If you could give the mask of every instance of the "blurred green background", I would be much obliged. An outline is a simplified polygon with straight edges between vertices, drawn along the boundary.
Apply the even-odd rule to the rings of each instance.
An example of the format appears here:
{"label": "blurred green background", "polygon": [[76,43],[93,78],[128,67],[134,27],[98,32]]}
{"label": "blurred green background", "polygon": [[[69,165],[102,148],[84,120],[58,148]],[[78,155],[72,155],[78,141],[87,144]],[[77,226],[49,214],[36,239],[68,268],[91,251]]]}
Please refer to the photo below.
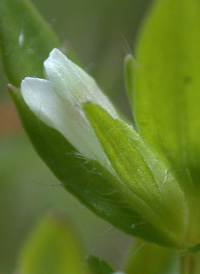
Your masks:
{"label": "blurred green background", "polygon": [[[6,91],[6,80],[0,63],[0,236],[0,273],[7,274],[13,273],[16,265],[17,254],[36,221],[50,208],[57,209],[68,217],[69,221],[79,235],[87,254],[100,255],[116,268],[120,267],[129,248],[131,238],[117,230],[107,223],[97,217],[83,206],[73,197],[64,190],[45,165],[36,154],[20,126],[13,104]],[[32,1],[54,29],[64,43],[70,43],[87,71],[94,76],[101,88],[112,98],[115,103],[126,115],[131,116],[125,91],[125,86],[123,76],[123,63],[125,55],[131,52],[142,19],[151,1],[145,0],[47,0],[36,0]]]}

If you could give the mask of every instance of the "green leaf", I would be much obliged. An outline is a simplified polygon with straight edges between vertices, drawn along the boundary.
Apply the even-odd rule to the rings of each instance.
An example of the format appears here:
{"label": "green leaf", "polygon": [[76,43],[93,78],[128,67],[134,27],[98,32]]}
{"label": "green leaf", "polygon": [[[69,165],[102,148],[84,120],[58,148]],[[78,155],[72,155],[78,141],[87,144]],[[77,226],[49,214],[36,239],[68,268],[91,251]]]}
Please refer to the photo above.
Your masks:
{"label": "green leaf", "polygon": [[20,273],[31,274],[45,274],[43,273],[54,274],[72,273],[81,274],[89,274],[89,269],[88,271],[84,262],[84,257],[79,243],[76,238],[69,229],[67,224],[59,215],[54,213],[55,214],[50,214],[39,222],[39,223],[34,229],[32,233],[30,234],[23,247],[20,254],[18,266]]}
{"label": "green leaf", "polygon": [[[154,228],[153,234],[159,233],[162,239],[168,239],[168,245],[184,245],[182,241],[186,231],[187,213],[187,209],[184,200],[184,195],[174,179],[170,173],[166,176],[166,168],[157,160],[145,146],[137,133],[121,121],[113,118],[104,110],[98,106],[87,103],[84,107],[84,111],[94,130],[104,151],[109,158],[110,163],[119,177],[118,185],[120,184],[122,193],[134,210],[136,210],[141,216],[145,216],[145,222],[150,223]],[[161,181],[162,174],[165,175]]]}
{"label": "green leaf", "polygon": [[137,240],[134,244],[134,246],[131,250],[126,263],[125,268],[125,273],[128,274],[136,274],[140,273],[157,274],[157,273],[162,274],[178,274],[177,270],[178,268],[178,263],[179,259],[177,254],[173,250],[161,247],[154,244],[147,243],[141,240]]}
{"label": "green leaf", "polygon": [[151,224],[147,223],[143,216],[134,210],[123,195],[121,190],[118,186],[118,182],[101,167],[100,167],[95,163],[88,162],[77,155],[77,151],[71,145],[62,135],[55,130],[49,127],[42,122],[33,114],[25,103],[21,95],[21,92],[11,86],[9,86],[10,93],[15,103],[24,127],[30,139],[39,155],[55,175],[62,183],[65,188],[79,199],[84,204],[100,217],[108,221],[116,227],[129,234],[143,238],[147,240],[153,241],[168,245],[171,242],[162,238],[159,232]]}
{"label": "green leaf", "polygon": [[114,274],[114,270],[108,265],[108,263],[101,258],[99,258],[95,256],[89,256],[87,259],[87,263],[92,273],[97,274]]}
{"label": "green leaf", "polygon": [[145,142],[166,161],[167,159],[173,170],[178,176],[183,187],[199,185],[200,169],[200,112],[199,108],[200,104],[200,61],[200,4],[198,0],[157,0],[154,5],[141,31],[136,50],[137,68],[135,71],[135,80],[134,91],[132,90],[134,105],[134,116],[138,130]]}
{"label": "green leaf", "polygon": [[19,87],[22,79],[27,76],[43,77],[43,62],[48,56],[50,51],[55,47],[59,47],[60,44],[56,36],[50,27],[40,15],[31,3],[27,0],[0,0],[0,46],[4,68],[9,81],[12,84]]}

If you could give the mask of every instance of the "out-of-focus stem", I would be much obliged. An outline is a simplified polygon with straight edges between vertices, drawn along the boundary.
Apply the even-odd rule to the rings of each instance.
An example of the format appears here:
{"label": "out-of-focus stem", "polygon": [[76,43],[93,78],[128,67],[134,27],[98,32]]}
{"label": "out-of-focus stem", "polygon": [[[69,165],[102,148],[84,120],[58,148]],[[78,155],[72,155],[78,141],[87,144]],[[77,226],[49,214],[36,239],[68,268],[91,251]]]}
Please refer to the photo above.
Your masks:
{"label": "out-of-focus stem", "polygon": [[198,268],[196,264],[197,260],[197,258],[196,254],[185,254],[187,255],[182,255],[180,258],[179,273],[182,274],[197,274],[199,273]]}

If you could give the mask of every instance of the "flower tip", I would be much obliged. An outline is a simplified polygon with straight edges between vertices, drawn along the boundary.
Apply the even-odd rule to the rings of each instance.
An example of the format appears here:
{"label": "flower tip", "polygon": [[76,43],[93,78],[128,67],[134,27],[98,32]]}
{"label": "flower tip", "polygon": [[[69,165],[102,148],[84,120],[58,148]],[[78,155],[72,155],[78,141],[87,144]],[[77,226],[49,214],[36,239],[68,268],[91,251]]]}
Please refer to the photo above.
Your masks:
{"label": "flower tip", "polygon": [[34,78],[29,77],[25,77],[21,82],[21,88],[22,92],[25,88],[26,90],[26,87],[29,85],[30,81],[31,83]]}
{"label": "flower tip", "polygon": [[44,61],[44,65],[50,61],[55,60],[53,61],[58,60],[61,58],[65,58],[68,59],[59,49],[55,48],[49,53],[49,57]]}
{"label": "flower tip", "polygon": [[61,63],[63,63],[64,59],[66,63],[66,59],[67,61],[68,59],[59,49],[55,48],[49,53],[49,57],[45,60],[43,64],[44,64],[44,69],[45,75],[47,74],[47,70],[55,66],[56,63],[59,67]]}
{"label": "flower tip", "polygon": [[62,54],[61,51],[56,48],[53,48],[51,52],[49,53],[49,57],[54,57],[55,55]]}
{"label": "flower tip", "polygon": [[25,77],[21,82],[21,90],[23,90],[24,86],[25,86],[28,79],[26,79],[30,77]]}

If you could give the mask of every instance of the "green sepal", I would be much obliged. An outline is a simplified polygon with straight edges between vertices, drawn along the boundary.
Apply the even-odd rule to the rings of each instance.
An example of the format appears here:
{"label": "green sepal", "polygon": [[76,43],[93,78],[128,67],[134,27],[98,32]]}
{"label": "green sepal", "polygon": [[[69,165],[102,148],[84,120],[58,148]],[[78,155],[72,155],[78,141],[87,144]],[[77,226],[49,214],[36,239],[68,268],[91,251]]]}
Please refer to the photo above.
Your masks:
{"label": "green sepal", "polygon": [[129,234],[143,238],[147,240],[166,245],[174,244],[167,239],[163,239],[159,231],[145,220],[143,216],[134,210],[123,195],[115,178],[96,162],[89,162],[76,155],[76,149],[57,131],[49,127],[40,120],[33,114],[25,103],[19,90],[11,86],[8,86],[9,91],[13,99],[24,127],[34,147],[39,155],[67,190],[74,195],[84,204],[96,214],[121,230]]}
{"label": "green sepal", "polygon": [[96,274],[114,274],[114,270],[112,268],[106,261],[101,258],[94,256],[88,256],[87,260],[86,261],[91,272],[91,273]]}
{"label": "green sepal", "polygon": [[184,189],[196,195],[198,190],[194,186],[199,188],[200,166],[200,113],[199,109],[200,103],[200,61],[200,6],[198,0],[156,0],[149,14],[141,31],[136,48],[137,69],[133,72],[135,80],[133,96],[134,106],[134,117],[137,128],[145,142],[169,164]]}
{"label": "green sepal", "polygon": [[136,240],[133,247],[130,251],[126,261],[125,267],[125,273],[128,274],[136,274],[140,273],[157,274],[157,273],[162,274],[177,274],[179,258],[177,253],[173,250],[166,248],[153,244],[145,242],[141,240]]}
{"label": "green sepal", "polygon": [[46,273],[51,274],[62,274],[67,273],[86,274],[90,274],[90,272],[86,265],[84,261],[84,255],[80,244],[76,236],[72,232],[64,218],[58,214],[54,213],[49,214],[39,222],[27,239],[20,253],[18,264],[18,269],[20,273],[33,274],[42,274]]}
{"label": "green sepal", "polygon": [[60,43],[57,37],[50,27],[40,15],[30,1],[26,0],[0,0],[0,48],[5,72],[10,83],[17,87],[20,87],[21,80],[26,76],[33,77],[43,77],[43,62],[48,56],[50,51],[55,47],[59,47]]}
{"label": "green sepal", "polygon": [[[132,208],[145,218],[145,222],[152,225],[154,232],[150,231],[157,238],[155,242],[164,241],[168,238],[168,246],[172,246],[178,248],[185,248],[184,239],[187,227],[187,205],[185,204],[183,192],[177,184],[172,174],[170,173],[161,180],[162,171],[166,171],[166,167],[155,158],[147,149],[137,133],[118,119],[114,119],[104,110],[98,106],[87,103],[83,108],[90,123],[94,130],[105,153],[108,157],[110,163],[116,173],[118,180],[118,186],[120,186],[122,193]],[[178,211],[174,211],[175,207]],[[150,232],[146,231],[147,235]]]}

